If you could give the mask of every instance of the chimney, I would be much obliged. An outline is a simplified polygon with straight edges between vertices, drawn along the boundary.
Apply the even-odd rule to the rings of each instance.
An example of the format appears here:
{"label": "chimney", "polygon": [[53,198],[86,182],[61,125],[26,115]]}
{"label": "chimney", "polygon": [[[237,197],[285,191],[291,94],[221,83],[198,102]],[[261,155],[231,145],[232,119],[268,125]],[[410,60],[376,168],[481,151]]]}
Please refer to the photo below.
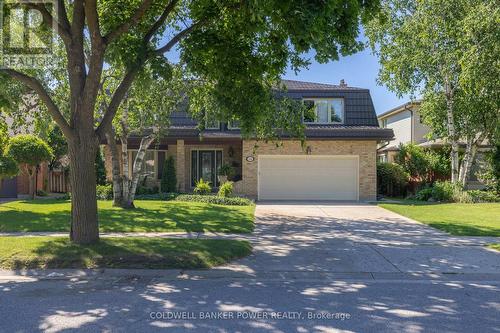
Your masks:
{"label": "chimney", "polygon": [[341,79],[340,82],[340,87],[347,87],[347,84],[346,84],[344,79]]}

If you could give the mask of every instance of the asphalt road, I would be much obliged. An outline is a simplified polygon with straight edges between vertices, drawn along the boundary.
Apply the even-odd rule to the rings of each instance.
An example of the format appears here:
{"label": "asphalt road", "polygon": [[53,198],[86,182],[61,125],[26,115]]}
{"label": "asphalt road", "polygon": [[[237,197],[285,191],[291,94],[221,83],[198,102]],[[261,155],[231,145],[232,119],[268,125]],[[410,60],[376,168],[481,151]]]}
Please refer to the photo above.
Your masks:
{"label": "asphalt road", "polygon": [[395,276],[386,276],[395,279],[344,279],[302,276],[297,279],[264,277],[255,279],[221,278],[216,277],[160,278],[123,276],[74,280],[45,280],[34,282],[16,282],[0,281],[0,331],[5,332],[33,332],[37,331],[56,332],[152,332],[157,331],[184,332],[335,332],[339,330],[353,332],[498,332],[500,328],[500,281],[455,281],[451,279],[399,279]]}

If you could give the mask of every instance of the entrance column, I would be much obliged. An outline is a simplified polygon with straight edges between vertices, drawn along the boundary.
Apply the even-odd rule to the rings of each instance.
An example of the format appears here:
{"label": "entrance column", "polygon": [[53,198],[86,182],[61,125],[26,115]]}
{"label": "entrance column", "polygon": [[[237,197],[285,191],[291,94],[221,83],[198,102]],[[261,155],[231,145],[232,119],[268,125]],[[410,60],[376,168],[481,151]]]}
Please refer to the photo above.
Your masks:
{"label": "entrance column", "polygon": [[176,164],[176,171],[177,175],[178,187],[180,192],[186,192],[185,179],[185,153],[184,140],[177,140]]}

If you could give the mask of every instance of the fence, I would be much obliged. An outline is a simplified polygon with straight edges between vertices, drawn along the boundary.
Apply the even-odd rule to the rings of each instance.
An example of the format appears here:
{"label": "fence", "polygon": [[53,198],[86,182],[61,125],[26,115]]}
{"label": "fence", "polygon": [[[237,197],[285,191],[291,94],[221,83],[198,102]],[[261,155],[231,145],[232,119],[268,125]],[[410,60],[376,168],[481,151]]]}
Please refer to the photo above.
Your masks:
{"label": "fence", "polygon": [[56,193],[65,193],[69,192],[69,184],[63,171],[49,171],[48,183],[49,191],[49,192]]}

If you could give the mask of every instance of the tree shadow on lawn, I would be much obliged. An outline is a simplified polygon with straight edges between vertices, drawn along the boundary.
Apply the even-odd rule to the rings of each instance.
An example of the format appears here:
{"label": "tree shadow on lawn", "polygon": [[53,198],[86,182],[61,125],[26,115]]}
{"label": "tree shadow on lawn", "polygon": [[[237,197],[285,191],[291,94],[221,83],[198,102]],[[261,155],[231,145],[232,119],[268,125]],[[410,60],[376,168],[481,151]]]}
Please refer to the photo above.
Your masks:
{"label": "tree shadow on lawn", "polygon": [[[210,206],[189,205],[185,203],[158,205],[158,208],[147,208],[137,207],[133,209],[124,209],[113,207],[99,208],[100,231],[105,232],[162,232],[175,231],[198,232],[206,231],[217,232],[247,233],[253,231],[253,214],[231,207],[210,205]],[[60,210],[49,212],[41,210],[39,212],[26,210],[5,206],[0,216],[0,232],[39,232],[44,231],[67,232],[70,226],[70,205]],[[28,202],[30,204],[39,204],[39,201]]]}
{"label": "tree shadow on lawn", "polygon": [[441,222],[427,222],[426,224],[437,229],[447,232],[453,235],[460,236],[481,236],[496,237],[500,237],[500,231],[498,227],[479,226],[475,226],[463,224],[458,224],[447,221],[443,221]]}
{"label": "tree shadow on lawn", "polygon": [[[2,266],[15,270],[41,268],[154,268],[162,269],[166,268],[201,269],[223,264],[231,260],[251,254],[251,245],[247,242],[228,240],[210,240],[131,238],[110,238],[102,239],[97,243],[86,245],[80,245],[72,243],[66,238],[45,238],[21,239],[28,244],[22,247],[24,252],[18,252],[3,259]],[[14,243],[17,238],[12,238]]]}

